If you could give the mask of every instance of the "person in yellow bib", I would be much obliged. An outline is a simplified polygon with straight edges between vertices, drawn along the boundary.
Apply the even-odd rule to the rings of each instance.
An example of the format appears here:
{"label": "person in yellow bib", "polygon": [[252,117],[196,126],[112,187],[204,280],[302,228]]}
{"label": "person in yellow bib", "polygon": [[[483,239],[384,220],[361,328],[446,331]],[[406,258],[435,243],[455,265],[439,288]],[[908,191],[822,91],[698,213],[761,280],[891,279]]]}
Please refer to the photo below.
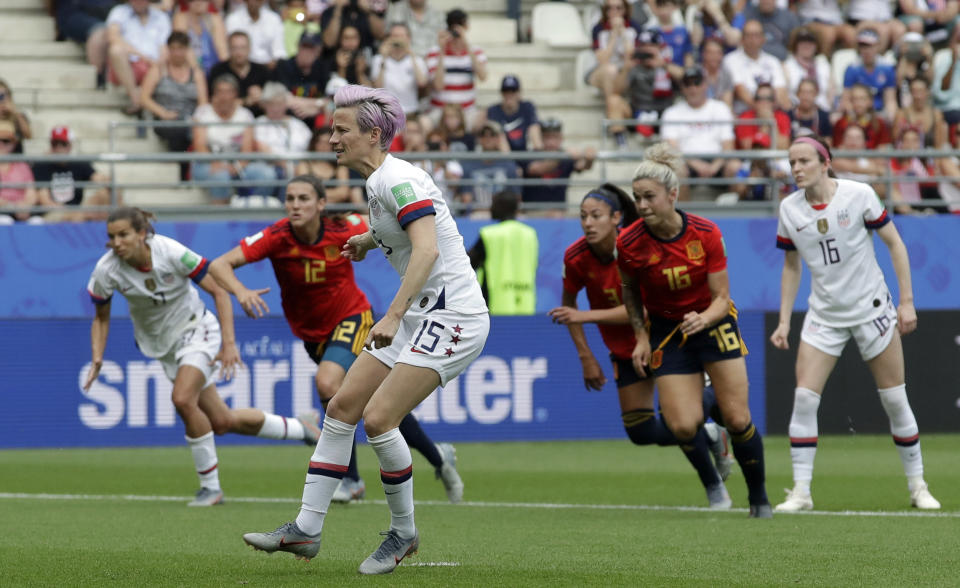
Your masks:
{"label": "person in yellow bib", "polygon": [[491,216],[497,223],[481,228],[478,240],[468,252],[472,266],[475,270],[491,315],[534,315],[536,307],[536,279],[539,250],[538,238],[535,229],[515,219],[521,198],[517,193],[508,190],[493,195],[491,206]]}

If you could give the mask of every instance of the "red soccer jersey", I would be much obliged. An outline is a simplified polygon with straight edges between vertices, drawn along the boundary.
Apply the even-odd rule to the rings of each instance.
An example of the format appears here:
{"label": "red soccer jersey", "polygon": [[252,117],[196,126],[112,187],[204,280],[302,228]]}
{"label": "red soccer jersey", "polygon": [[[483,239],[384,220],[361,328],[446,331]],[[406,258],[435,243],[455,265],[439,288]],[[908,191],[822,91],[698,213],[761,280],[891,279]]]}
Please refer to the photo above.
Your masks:
{"label": "red soccer jersey", "polygon": [[[564,258],[563,285],[565,291],[575,295],[586,286],[588,302],[592,309],[604,309],[617,307],[622,304],[621,283],[616,263],[614,259],[604,261],[597,257],[582,236],[566,250]],[[636,342],[632,328],[629,324],[618,325],[599,324],[598,327],[604,342],[615,358],[630,359]]]}
{"label": "red soccer jersey", "polygon": [[343,219],[322,218],[320,238],[313,244],[302,243],[295,236],[288,219],[282,219],[260,232],[241,240],[240,246],[247,261],[252,262],[270,258],[280,289],[284,314],[293,333],[303,341],[322,342],[343,319],[372,308],[367,299],[355,283],[352,263],[340,255],[342,247],[350,237],[367,231],[367,224],[356,214]]}
{"label": "red soccer jersey", "polygon": [[711,297],[706,274],[726,270],[726,252],[721,233],[716,224],[700,216],[679,211],[683,219],[683,225],[679,235],[669,240],[662,240],[651,234],[642,218],[620,233],[617,244],[619,267],[639,285],[645,306],[649,314],[676,321],[681,320],[684,314],[692,311],[701,312],[709,306]]}

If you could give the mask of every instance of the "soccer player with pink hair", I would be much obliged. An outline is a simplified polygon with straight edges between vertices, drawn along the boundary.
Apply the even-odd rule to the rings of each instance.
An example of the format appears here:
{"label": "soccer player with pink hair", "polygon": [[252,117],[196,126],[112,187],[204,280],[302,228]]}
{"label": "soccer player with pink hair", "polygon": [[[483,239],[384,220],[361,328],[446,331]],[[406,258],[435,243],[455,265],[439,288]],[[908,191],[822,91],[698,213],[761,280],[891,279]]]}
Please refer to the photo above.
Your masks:
{"label": "soccer player with pink hair", "polygon": [[391,573],[403,558],[418,551],[420,537],[414,522],[412,462],[409,448],[398,429],[399,421],[439,387],[463,371],[482,351],[489,329],[489,314],[463,244],[463,240],[441,194],[428,173],[386,152],[393,138],[404,126],[404,114],[398,99],[386,90],[347,84],[333,96],[336,107],[330,141],[339,163],[366,177],[371,231],[349,238],[341,254],[353,261],[362,261],[369,250],[379,247],[401,277],[401,284],[384,317],[372,326],[364,342],[364,350],[348,370],[343,383],[327,407],[321,436],[310,461],[299,516],[269,533],[245,533],[244,541],[260,551],[288,551],[307,561],[319,552],[323,523],[333,494],[347,468],[356,425],[362,417],[368,440],[379,460],[382,481],[391,516],[390,527],[378,549],[360,564],[360,574]]}

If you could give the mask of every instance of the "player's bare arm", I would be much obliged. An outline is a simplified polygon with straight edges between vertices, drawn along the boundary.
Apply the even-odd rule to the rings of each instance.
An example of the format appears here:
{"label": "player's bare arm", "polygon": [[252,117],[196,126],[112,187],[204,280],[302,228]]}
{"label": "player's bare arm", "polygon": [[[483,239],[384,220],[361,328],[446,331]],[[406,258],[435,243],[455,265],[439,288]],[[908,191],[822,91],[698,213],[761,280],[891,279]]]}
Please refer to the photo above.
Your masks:
{"label": "player's bare arm", "polygon": [[681,332],[689,336],[697,333],[720,321],[728,314],[730,306],[729,283],[728,271],[726,269],[707,274],[707,280],[711,295],[711,303],[703,312],[690,312],[684,315],[680,328]]}
{"label": "player's bare arm", "polygon": [[898,319],[898,328],[901,334],[907,334],[917,329],[918,321],[913,297],[912,280],[907,249],[893,223],[888,223],[876,231],[878,235],[888,248],[890,253],[892,263],[898,280],[899,302],[897,309]]}
{"label": "player's bare arm", "polygon": [[366,234],[351,236],[344,245],[341,255],[350,260],[356,262],[362,261],[365,257],[367,252],[377,246],[372,234],[369,230]]}
{"label": "player's bare arm", "polygon": [[642,296],[638,287],[634,285],[633,280],[620,269],[622,295],[625,308],[628,314],[629,322],[633,329],[637,341],[632,356],[632,360],[637,373],[642,377],[647,375],[645,368],[648,364],[651,352],[649,338],[644,322],[644,314],[642,304]]}
{"label": "player's bare arm", "polygon": [[97,378],[102,367],[103,361],[103,356],[109,331],[110,317],[110,310],[111,306],[110,301],[96,306],[96,313],[91,326],[91,365],[86,382],[82,388],[88,391],[92,384]]}
{"label": "player's bare arm", "polygon": [[210,294],[214,299],[217,310],[217,314],[221,329],[222,337],[221,347],[217,355],[210,364],[221,362],[220,377],[229,380],[233,377],[237,366],[241,364],[240,355],[236,343],[236,337],[234,328],[232,304],[229,293],[218,285],[216,280],[210,275],[208,269],[208,273],[198,284],[202,289]]}
{"label": "player's bare arm", "polygon": [[270,292],[270,288],[264,288],[253,290],[249,289],[236,277],[234,269],[246,265],[247,261],[239,245],[214,260],[209,266],[208,273],[212,275],[218,285],[236,297],[239,303],[249,318],[260,318],[269,313],[269,307],[260,295]]}
{"label": "player's bare arm", "polygon": [[778,326],[769,338],[776,348],[784,350],[789,349],[788,338],[790,327],[790,319],[798,290],[802,271],[800,256],[798,251],[785,251],[784,264],[781,279],[781,289],[779,319]]}
{"label": "player's bare arm", "polygon": [[564,290],[562,294],[562,306],[551,310],[549,314],[553,317],[554,323],[566,324],[582,365],[584,383],[587,390],[600,390],[607,381],[599,364],[588,345],[583,327],[580,322],[558,320],[554,313],[561,310],[571,310],[577,313],[576,295]]}
{"label": "player's bare arm", "polygon": [[439,255],[434,215],[428,215],[410,222],[405,228],[412,246],[409,262],[398,290],[383,318],[372,327],[365,341],[365,347],[382,348],[391,344],[403,317],[413,302],[413,298],[421,291],[429,276],[435,262]]}

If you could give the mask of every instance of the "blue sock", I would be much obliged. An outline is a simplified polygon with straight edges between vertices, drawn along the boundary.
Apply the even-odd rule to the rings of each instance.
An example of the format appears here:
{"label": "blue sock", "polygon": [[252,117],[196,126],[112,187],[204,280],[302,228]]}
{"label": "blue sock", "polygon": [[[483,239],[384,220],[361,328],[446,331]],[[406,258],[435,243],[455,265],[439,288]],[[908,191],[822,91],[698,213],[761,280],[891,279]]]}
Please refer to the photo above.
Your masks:
{"label": "blue sock", "polygon": [[666,427],[662,420],[657,417],[653,409],[640,409],[622,413],[623,424],[628,437],[636,445],[647,445],[656,444],[662,446],[676,445],[677,441],[670,430]]}
{"label": "blue sock", "polygon": [[761,435],[752,422],[742,431],[729,431],[733,453],[739,464],[748,487],[748,499],[750,504],[767,504],[768,500],[765,487],[765,470],[763,446]]}
{"label": "blue sock", "polygon": [[422,429],[416,418],[411,414],[407,414],[400,423],[399,430],[407,444],[421,453],[435,469],[441,467],[443,460],[435,444]]}
{"label": "blue sock", "polygon": [[712,461],[707,439],[705,432],[702,425],[693,438],[689,440],[678,440],[679,446],[688,460],[697,472],[704,487],[709,488],[721,482],[721,479]]}

